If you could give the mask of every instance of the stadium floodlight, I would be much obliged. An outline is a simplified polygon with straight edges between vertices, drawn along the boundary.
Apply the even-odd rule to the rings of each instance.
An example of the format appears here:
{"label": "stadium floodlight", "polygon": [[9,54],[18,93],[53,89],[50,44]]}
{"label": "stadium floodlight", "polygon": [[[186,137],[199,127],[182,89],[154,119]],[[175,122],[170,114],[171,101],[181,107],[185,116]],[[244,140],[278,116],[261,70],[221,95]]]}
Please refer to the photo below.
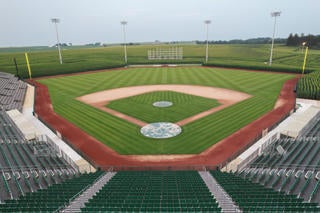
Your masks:
{"label": "stadium floodlight", "polygon": [[211,22],[211,20],[205,20],[204,22],[206,25],[206,54],[205,61],[207,64],[208,60],[208,27]]}
{"label": "stadium floodlight", "polygon": [[51,22],[55,24],[55,26],[57,41],[58,48],[59,58],[60,64],[64,63],[62,61],[62,56],[60,46],[60,44],[58,30],[57,23],[58,23],[61,21],[57,18],[53,18],[52,17]]}
{"label": "stadium floodlight", "polygon": [[280,17],[281,12],[277,11],[279,12],[273,12],[271,13],[271,17],[274,17],[274,25],[273,34],[271,47],[270,56],[269,64],[271,67],[272,63],[273,49],[274,44],[274,40],[276,28],[276,20],[279,15]]}
{"label": "stadium floodlight", "polygon": [[126,39],[126,30],[125,28],[128,22],[126,21],[122,21],[120,22],[123,27],[123,31],[124,45],[124,56],[125,64],[127,64],[127,54]]}

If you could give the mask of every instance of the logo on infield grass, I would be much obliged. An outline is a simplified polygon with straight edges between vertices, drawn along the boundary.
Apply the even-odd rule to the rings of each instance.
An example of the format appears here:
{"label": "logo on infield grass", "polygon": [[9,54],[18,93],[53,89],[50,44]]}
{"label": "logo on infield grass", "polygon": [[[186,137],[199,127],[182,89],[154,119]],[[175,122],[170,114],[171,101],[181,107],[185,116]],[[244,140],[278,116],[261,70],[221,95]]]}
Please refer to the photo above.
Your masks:
{"label": "logo on infield grass", "polygon": [[159,102],[155,102],[154,101],[153,106],[158,107],[169,107],[173,105],[173,103],[169,101],[157,101]]}

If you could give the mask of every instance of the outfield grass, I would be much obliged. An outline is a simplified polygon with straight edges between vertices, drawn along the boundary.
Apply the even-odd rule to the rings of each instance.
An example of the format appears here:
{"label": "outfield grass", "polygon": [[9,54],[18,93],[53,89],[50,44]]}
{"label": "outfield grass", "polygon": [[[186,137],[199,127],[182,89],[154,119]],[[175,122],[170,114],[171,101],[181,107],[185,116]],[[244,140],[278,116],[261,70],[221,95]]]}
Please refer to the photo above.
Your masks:
{"label": "outfield grass", "polygon": [[[197,96],[186,94],[169,91],[158,91],[130,97],[110,102],[107,107],[118,111],[133,117],[137,118],[142,121],[150,123],[155,122],[177,122],[181,120],[209,109],[219,106],[220,104],[215,100]],[[173,103],[173,105],[169,107],[154,107],[153,103],[159,101],[169,101]]]}
{"label": "outfield grass", "polygon": [[[177,154],[198,153],[209,147],[272,109],[282,86],[285,80],[292,78],[292,75],[232,70],[194,67],[186,68],[179,67],[177,68],[133,68],[120,70],[109,72],[103,72],[79,75],[38,80],[48,86],[54,110],[59,114],[85,131],[121,154]],[[140,133],[140,127],[85,104],[74,99],[77,97],[99,91],[115,88],[143,85],[153,85],[156,84],[180,84],[199,85],[225,88],[248,93],[254,97],[241,102],[201,119],[183,126],[183,133],[176,137],[167,139],[153,139],[144,137]]]}
{"label": "outfield grass", "polygon": [[[44,49],[33,49],[26,48],[25,51],[29,53],[29,58],[31,65],[32,72],[34,77],[78,72],[124,66],[123,53],[123,48],[120,46],[114,46],[110,47],[86,48],[67,48],[62,50],[64,64],[60,65],[57,51],[52,48],[48,50]],[[271,69],[267,63],[269,59],[270,49],[270,45],[259,44],[261,45],[210,45],[209,50],[209,59],[208,64],[221,66],[242,67],[254,69]],[[205,53],[205,45],[183,45],[184,55],[184,59],[175,61],[158,61],[154,60],[150,61],[147,60],[147,50],[155,46],[139,45],[134,46],[128,46],[128,64],[135,64],[158,63],[204,63]],[[287,47],[283,45],[275,45],[272,69],[276,69],[284,71],[300,71],[302,66],[304,53],[295,47]],[[3,49],[0,52],[0,71],[15,73],[15,67],[13,63],[13,58],[16,58],[19,66],[20,75],[27,79],[28,75],[24,54],[24,48],[16,48],[14,49]],[[306,70],[320,70],[320,50],[310,50]]]}

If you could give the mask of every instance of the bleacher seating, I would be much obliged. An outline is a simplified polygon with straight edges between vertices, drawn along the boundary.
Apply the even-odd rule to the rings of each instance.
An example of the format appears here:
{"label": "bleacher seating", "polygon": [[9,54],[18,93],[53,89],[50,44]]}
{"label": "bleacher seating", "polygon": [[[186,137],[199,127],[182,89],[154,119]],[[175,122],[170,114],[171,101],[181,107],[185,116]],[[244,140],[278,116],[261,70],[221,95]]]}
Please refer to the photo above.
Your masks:
{"label": "bleacher seating", "polygon": [[59,183],[65,180],[77,176],[79,172],[75,169],[63,159],[57,156],[57,153],[51,148],[49,144],[42,141],[27,141],[24,137],[22,133],[4,110],[0,110],[0,172],[1,176],[0,181],[0,202],[9,199],[15,199],[22,195],[24,195],[29,192],[34,192],[40,189],[44,189],[55,183]]}
{"label": "bleacher seating", "polygon": [[21,81],[16,77],[11,74],[5,73],[0,72],[0,106],[5,110],[18,109],[20,112],[22,109],[22,107],[26,92],[27,86],[26,82]]}
{"label": "bleacher seating", "polygon": [[[317,172],[320,171],[320,138],[312,134],[311,137],[298,137],[298,139],[288,138],[283,138],[279,139],[273,143],[266,149],[262,155],[258,157],[244,169],[239,173],[242,177],[267,187],[303,198],[306,201],[310,201],[320,203],[319,178],[316,177]],[[279,153],[277,149],[278,145],[282,147],[285,153]],[[309,134],[311,131],[303,131],[303,134]],[[308,129],[312,130],[314,126],[309,126]],[[318,125],[318,122],[313,122],[313,125]]]}
{"label": "bleacher seating", "polygon": [[58,184],[55,184],[45,189],[41,189],[36,192],[29,192],[22,196],[18,198],[20,199],[6,200],[4,204],[0,204],[0,212],[55,212],[66,205],[87,187],[88,187],[98,178],[104,173],[100,171],[96,171],[98,172],[87,174],[82,174],[78,177],[70,179]]}
{"label": "bleacher seating", "polygon": [[305,202],[302,198],[298,198],[294,195],[288,195],[282,192],[276,191],[272,189],[264,187],[258,184],[242,178],[231,173],[225,173],[218,171],[212,171],[211,173],[218,182],[232,198],[244,212],[320,212],[320,208],[317,203],[313,203]]}
{"label": "bleacher seating", "polygon": [[320,111],[303,129],[300,133],[299,136],[299,138],[316,137],[320,138]]}
{"label": "bleacher seating", "polygon": [[83,212],[221,212],[221,209],[214,198],[209,191],[204,182],[196,171],[121,171],[116,174],[81,210]]}

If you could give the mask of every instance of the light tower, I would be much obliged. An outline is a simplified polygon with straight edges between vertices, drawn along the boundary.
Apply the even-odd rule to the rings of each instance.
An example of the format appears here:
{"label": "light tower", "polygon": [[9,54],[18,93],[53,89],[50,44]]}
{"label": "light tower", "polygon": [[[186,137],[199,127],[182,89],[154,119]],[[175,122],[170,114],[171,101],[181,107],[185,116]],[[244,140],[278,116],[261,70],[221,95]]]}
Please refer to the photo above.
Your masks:
{"label": "light tower", "polygon": [[61,21],[57,18],[53,18],[52,17],[51,22],[55,24],[55,26],[57,41],[58,48],[59,58],[60,64],[61,64],[63,63],[62,58],[61,50],[60,48],[60,44],[58,30],[57,23],[58,23]]}
{"label": "light tower", "polygon": [[269,66],[273,65],[272,64],[273,48],[274,44],[274,40],[276,28],[276,20],[279,15],[280,17],[281,12],[277,11],[279,12],[273,12],[271,13],[271,17],[274,17],[274,25],[273,34],[271,48],[270,55]]}
{"label": "light tower", "polygon": [[208,60],[208,27],[211,22],[211,20],[205,20],[204,22],[206,25],[206,54],[205,61],[207,64]]}
{"label": "light tower", "polygon": [[122,21],[120,22],[123,27],[123,31],[124,45],[124,56],[125,64],[127,64],[127,54],[126,39],[126,28],[125,28],[128,22],[126,21]]}

